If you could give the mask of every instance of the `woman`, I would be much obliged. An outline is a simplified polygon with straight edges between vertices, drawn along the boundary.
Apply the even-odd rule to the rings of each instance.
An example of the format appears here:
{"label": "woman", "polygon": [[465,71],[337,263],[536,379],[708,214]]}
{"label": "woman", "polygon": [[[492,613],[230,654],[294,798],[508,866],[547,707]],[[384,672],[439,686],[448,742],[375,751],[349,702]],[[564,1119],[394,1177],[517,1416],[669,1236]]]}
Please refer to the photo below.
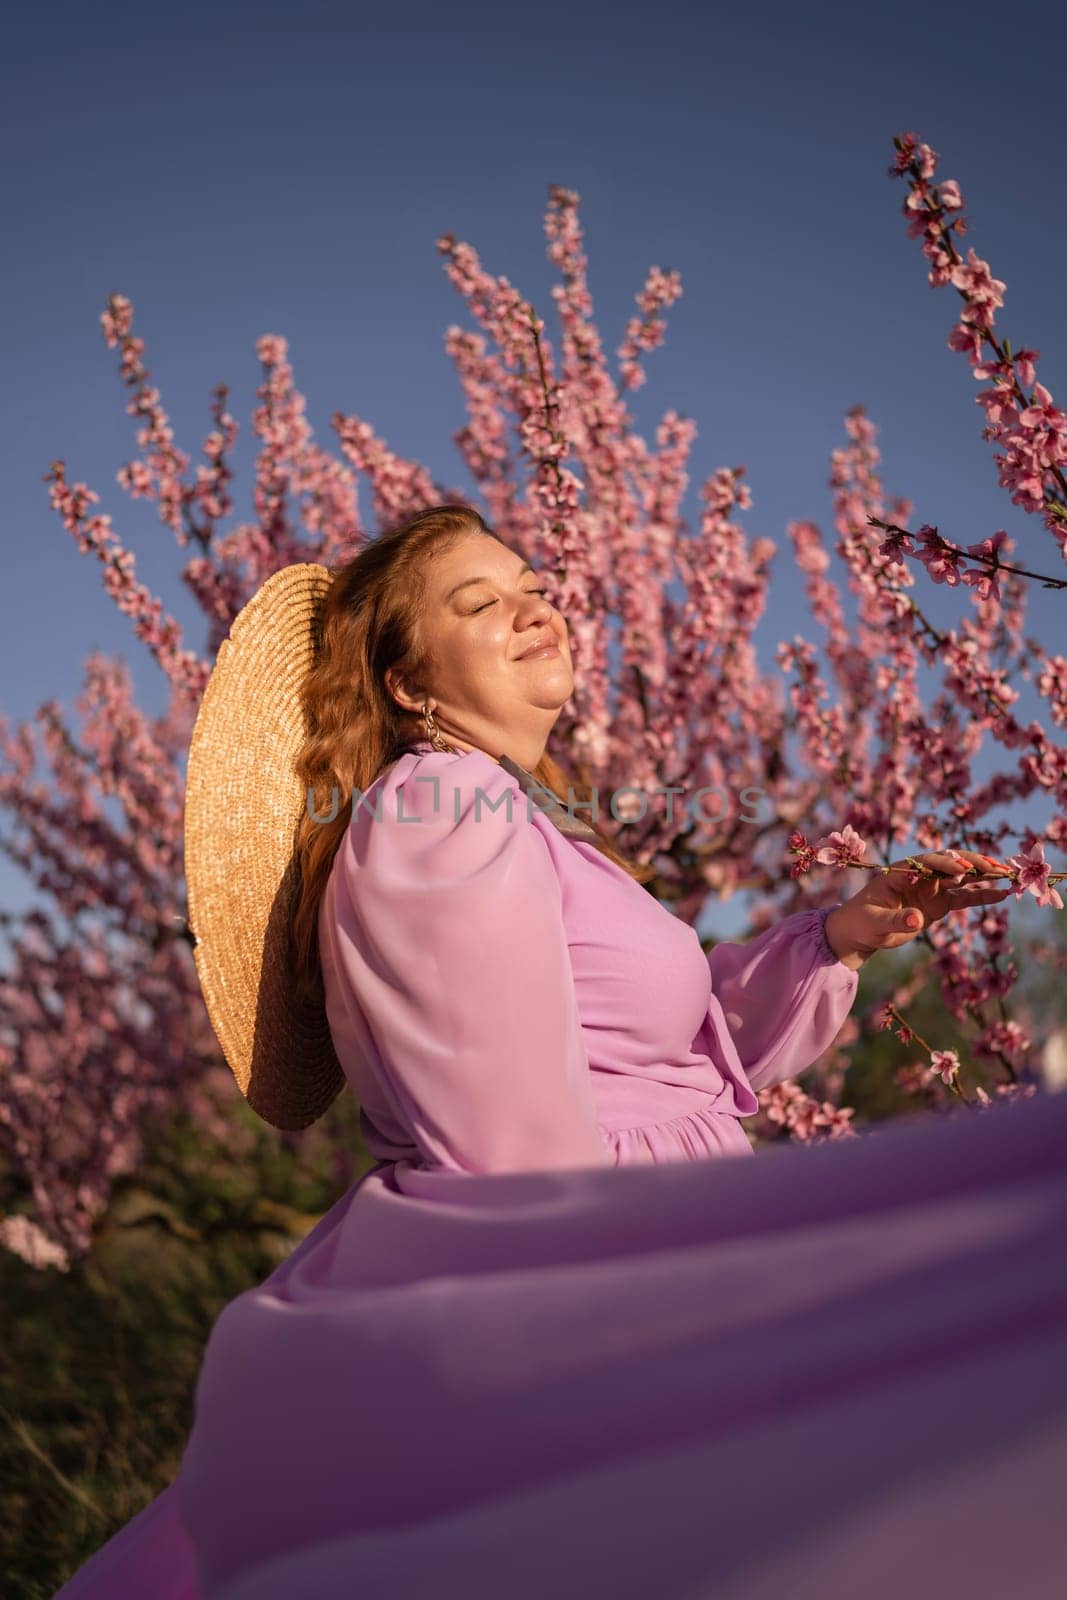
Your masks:
{"label": "woman", "polygon": [[[363,1134],[376,1163],[259,1287],[219,1315],[206,1349],[179,1478],[60,1591],[65,1599],[280,1600],[281,1595],[336,1598],[379,1578],[394,1595],[783,1593],[779,1561],[834,1507],[845,1535],[875,1529],[835,1570],[812,1560],[789,1570],[791,1593],[899,1593],[878,1586],[905,1531],[914,1568],[892,1575],[914,1587],[943,1559],[940,1528],[965,1509],[1012,1499],[1001,1481],[955,1479],[990,1443],[1012,1447],[1034,1420],[1039,1393],[1018,1378],[1008,1400],[982,1411],[984,1337],[995,1323],[998,1344],[1028,1339],[1028,1372],[1040,1388],[1041,1416],[1066,1406],[1062,1295],[1042,1269],[1067,1220],[1062,1104],[1038,1121],[1030,1106],[894,1129],[832,1146],[770,1153],[756,1164],[741,1119],[757,1110],[755,1091],[806,1068],[832,1042],[856,997],[857,971],[877,951],[968,905],[1003,899],[980,857],[931,851],[914,883],[902,866],[855,895],[707,953],[597,831],[576,827],[566,808],[531,808],[526,791],[537,778],[560,802],[567,779],[544,753],[573,685],[566,624],[518,554],[466,507],[436,507],[377,540],[332,578],[304,684],[305,741],[296,764],[308,798],[296,835],[301,887],[291,910],[292,973],[303,1004],[323,1005],[337,1062],[361,1104]],[[936,1460],[940,1494],[896,1506],[873,1523],[871,1500],[913,1483],[924,1460]],[[280,1126],[298,1125],[301,1062],[270,1076]],[[973,1543],[943,1576],[977,1594],[996,1561]],[[1066,1433],[1042,1439],[1042,1471],[1062,1460]],[[1040,1565],[1048,1554],[1032,1527],[1025,1547]],[[921,1400],[914,1386],[934,1366],[940,1380]],[[858,1563],[849,1587],[835,1590],[831,1575]]]}
{"label": "woman", "polygon": [[574,686],[566,624],[534,572],[468,508],[434,508],[370,547],[338,577],[327,603],[322,656],[307,685],[306,702],[314,734],[300,764],[305,782],[362,794],[354,817],[349,803],[327,827],[304,819],[305,891],[297,916],[300,967],[312,984],[321,957],[331,1035],[361,1104],[367,1148],[380,1159],[475,1173],[752,1154],[740,1119],[758,1110],[754,1091],[802,1071],[831,1044],[855,999],[858,968],[875,949],[899,946],[953,909],[999,901],[1010,892],[972,874],[981,857],[931,852],[921,859],[946,874],[910,887],[907,869],[876,878],[844,906],[799,911],[744,945],[721,943],[705,956],[694,931],[654,900],[602,839],[571,839],[526,800],[522,782],[499,764],[501,756],[566,797],[559,770],[544,760],[548,737]]}

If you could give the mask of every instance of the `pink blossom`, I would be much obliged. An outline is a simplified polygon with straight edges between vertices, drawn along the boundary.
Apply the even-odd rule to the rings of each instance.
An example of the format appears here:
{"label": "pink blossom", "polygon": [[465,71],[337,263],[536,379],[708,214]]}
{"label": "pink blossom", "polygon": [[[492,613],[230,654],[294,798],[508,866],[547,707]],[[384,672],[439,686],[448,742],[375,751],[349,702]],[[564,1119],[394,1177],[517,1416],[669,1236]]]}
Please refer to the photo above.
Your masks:
{"label": "pink blossom", "polygon": [[934,528],[922,526],[916,536],[921,543],[916,550],[917,557],[924,565],[933,581],[954,585],[959,582],[960,553],[954,547],[940,537]]}
{"label": "pink blossom", "polygon": [[1026,891],[1032,894],[1039,905],[1063,909],[1062,895],[1048,882],[1052,868],[1045,860],[1043,844],[1038,840],[1028,849],[1010,858],[1009,864],[1018,871],[1015,888],[1017,897]]}
{"label": "pink blossom", "polygon": [[907,532],[897,531],[890,531],[879,546],[879,552],[889,564],[904,566],[903,552],[911,553],[914,547],[911,535]]}
{"label": "pink blossom", "polygon": [[953,1050],[935,1050],[931,1052],[930,1067],[931,1071],[939,1076],[944,1083],[950,1084],[957,1081],[961,1064],[957,1052]]}
{"label": "pink blossom", "polygon": [[41,1227],[26,1215],[18,1214],[0,1218],[0,1244],[32,1266],[39,1269],[53,1266],[64,1272],[69,1271],[70,1261],[67,1251],[48,1237]]}
{"label": "pink blossom", "polygon": [[850,860],[863,857],[866,849],[865,841],[849,824],[843,830],[833,832],[818,841],[815,847],[815,860],[826,865],[848,865]]}
{"label": "pink blossom", "polygon": [[810,1095],[795,1082],[787,1081],[773,1086],[759,1095],[761,1109],[768,1121],[783,1128],[793,1140],[802,1143],[818,1143],[824,1140],[856,1136],[852,1126],[853,1108],[838,1106],[827,1100],[820,1101]]}

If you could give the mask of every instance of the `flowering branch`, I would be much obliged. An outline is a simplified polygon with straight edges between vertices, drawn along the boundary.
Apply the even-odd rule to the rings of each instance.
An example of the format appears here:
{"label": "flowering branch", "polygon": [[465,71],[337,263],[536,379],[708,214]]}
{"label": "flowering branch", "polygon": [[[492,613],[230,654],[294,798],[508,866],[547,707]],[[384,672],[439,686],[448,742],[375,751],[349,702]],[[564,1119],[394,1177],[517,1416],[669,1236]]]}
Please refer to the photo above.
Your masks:
{"label": "flowering branch", "polygon": [[[924,237],[923,252],[932,263],[928,281],[935,288],[951,282],[964,304],[960,320],[948,338],[949,347],[966,354],[977,381],[992,379],[993,386],[976,397],[987,413],[988,424],[982,436],[1004,443],[1005,452],[997,457],[1001,485],[1012,490],[1012,501],[1031,513],[1045,511],[1045,523],[1067,561],[1067,415],[1053,405],[1051,394],[1035,377],[1036,350],[1020,348],[1013,356],[1009,339],[999,344],[993,332],[996,310],[1003,305],[1004,282],[993,277],[989,267],[970,247],[965,264],[952,239],[967,232],[960,186],[954,179],[932,184],[938,154],[911,131],[893,139],[897,154],[887,173],[893,178],[908,176],[910,190],[901,208],[909,222],[908,237]],[[1047,485],[1050,478],[1059,489],[1058,495]],[[993,360],[983,355],[983,345],[992,352]],[[1029,397],[1022,385],[1032,385]]]}
{"label": "flowering branch", "polygon": [[[995,575],[1000,571],[1033,579],[1048,589],[1067,589],[1067,579],[1053,578],[1001,560],[998,551],[1008,537],[1004,529],[980,542],[963,548],[940,536],[935,526],[923,524],[914,535],[893,522],[885,522],[872,515],[867,518],[868,523],[887,532],[890,536],[879,545],[880,552],[891,563],[901,564],[901,552],[913,555],[925,566],[933,581],[954,585],[961,580],[966,584],[977,589],[983,599],[1001,596]],[[969,570],[962,566],[966,557],[992,570],[990,574]],[[916,550],[912,539],[919,539],[923,546]]]}
{"label": "flowering branch", "polygon": [[[899,1069],[895,1079],[901,1087],[912,1093],[921,1088],[927,1088],[936,1078],[964,1103],[979,1110],[987,1109],[994,1101],[981,1084],[975,1084],[975,1098],[971,1099],[964,1092],[959,1080],[961,1065],[958,1053],[954,1050],[936,1050],[907,1023],[896,1006],[888,1002],[878,1008],[879,1028],[892,1031],[905,1044],[916,1041],[929,1055],[929,1065],[924,1067],[921,1063]],[[995,1085],[995,1095],[1003,1099],[1030,1098],[1036,1091],[1036,1084],[1012,1082]]]}
{"label": "flowering branch", "polygon": [[[870,861],[864,857],[865,843],[850,825],[811,845],[798,829],[789,836],[788,851],[797,858],[790,875],[797,877],[809,871],[815,863],[888,874],[901,866]],[[1063,909],[1063,899],[1050,885],[1067,880],[1067,873],[1053,873],[1044,858],[1043,845],[1039,842],[1004,863],[986,855],[990,870],[985,872],[975,864],[962,861],[960,870],[984,877],[1008,877],[1014,885],[1017,898],[1027,891],[1035,897],[1039,905]],[[912,855],[902,858],[911,870],[913,883],[920,878],[937,878],[949,876]]]}
{"label": "flowering branch", "polygon": [[939,1050],[934,1048],[913,1028],[906,1022],[894,1005],[887,1003],[882,1009],[881,1027],[887,1030],[891,1028],[904,1043],[915,1041],[926,1051],[930,1059],[930,1070],[961,1100],[969,1104],[975,1104],[965,1095],[959,1081],[961,1062],[956,1050]]}

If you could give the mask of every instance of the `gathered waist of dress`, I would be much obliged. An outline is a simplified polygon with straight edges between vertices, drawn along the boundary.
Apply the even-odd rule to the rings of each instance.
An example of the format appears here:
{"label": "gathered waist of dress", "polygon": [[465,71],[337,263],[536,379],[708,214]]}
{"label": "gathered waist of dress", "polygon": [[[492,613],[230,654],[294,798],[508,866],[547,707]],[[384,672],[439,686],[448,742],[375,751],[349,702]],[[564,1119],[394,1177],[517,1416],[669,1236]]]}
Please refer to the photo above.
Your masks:
{"label": "gathered waist of dress", "polygon": [[665,1081],[650,1075],[656,1069],[613,1071],[591,1065],[590,1071],[598,1124],[604,1133],[622,1133],[633,1129],[677,1120],[691,1114],[709,1111],[736,1117],[740,1115],[731,1081],[725,1081],[713,1064],[708,1062],[706,1071],[692,1074],[701,1081],[689,1083]]}
{"label": "gathered waist of dress", "polygon": [[716,1101],[707,1101],[701,1106],[666,1120],[645,1123],[626,1129],[602,1130],[602,1136],[613,1154],[615,1164],[619,1166],[735,1156],[752,1157],[753,1149],[739,1117],[723,1109],[723,1096]]}

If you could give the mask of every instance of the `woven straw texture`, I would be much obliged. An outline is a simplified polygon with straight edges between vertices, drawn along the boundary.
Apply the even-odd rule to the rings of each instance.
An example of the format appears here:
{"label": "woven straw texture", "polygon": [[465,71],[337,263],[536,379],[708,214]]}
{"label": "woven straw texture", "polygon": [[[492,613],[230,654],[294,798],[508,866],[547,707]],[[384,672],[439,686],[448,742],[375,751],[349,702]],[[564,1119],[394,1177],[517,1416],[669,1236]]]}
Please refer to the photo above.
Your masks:
{"label": "woven straw texture", "polygon": [[286,948],[289,917],[298,884],[295,831],[307,798],[292,765],[305,737],[299,690],[315,656],[320,609],[332,578],[324,566],[304,562],[276,572],[240,611],[220,649],[199,710],[190,743],[184,817],[184,841],[189,925],[195,939],[194,958],[211,1024],[242,1093],[260,1117],[281,1130],[306,1128],[326,1111],[346,1082],[331,1039],[324,1004],[297,1005]]}

